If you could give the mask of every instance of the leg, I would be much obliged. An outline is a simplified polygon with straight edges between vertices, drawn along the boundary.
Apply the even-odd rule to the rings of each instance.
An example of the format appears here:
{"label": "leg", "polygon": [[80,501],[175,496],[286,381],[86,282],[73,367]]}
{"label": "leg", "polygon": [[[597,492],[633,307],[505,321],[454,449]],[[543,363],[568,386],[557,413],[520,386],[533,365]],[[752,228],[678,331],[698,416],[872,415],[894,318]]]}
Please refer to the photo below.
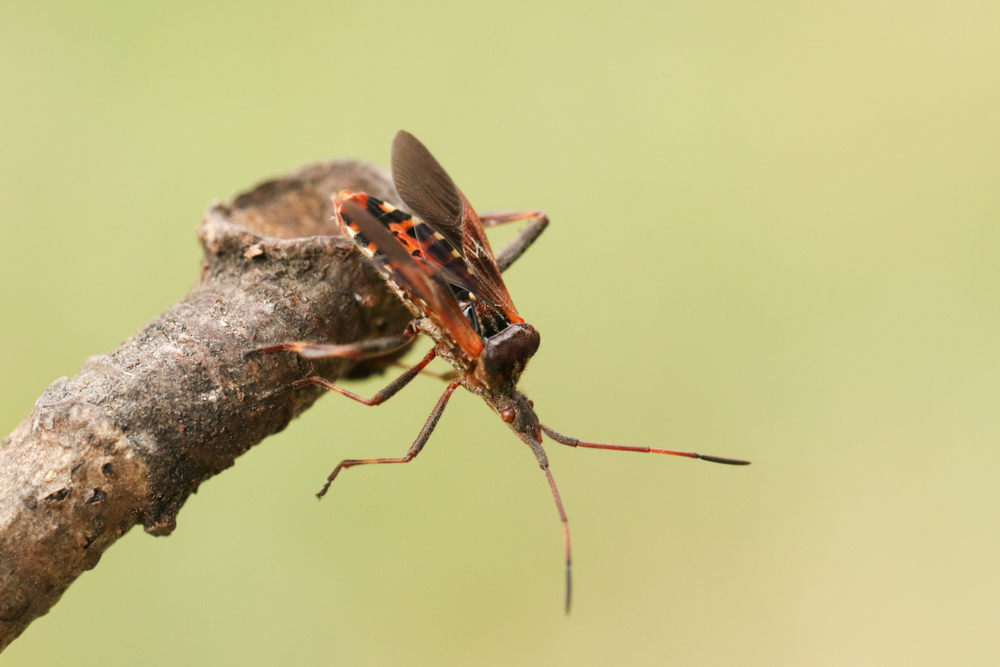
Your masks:
{"label": "leg", "polygon": [[483,212],[478,214],[484,228],[489,228],[512,222],[537,218],[548,218],[541,210],[523,210],[521,211],[495,211]]}
{"label": "leg", "polygon": [[517,260],[533,243],[542,233],[549,223],[549,219],[545,213],[535,210],[528,211],[506,212],[491,212],[480,214],[480,218],[485,228],[493,227],[501,224],[528,219],[529,223],[507,247],[503,249],[496,258],[497,264],[501,272],[505,270]]}
{"label": "leg", "polygon": [[724,458],[694,453],[643,447],[639,447],[605,444],[583,442],[577,439],[560,434],[541,424],[542,430],[555,441],[568,446],[623,451],[632,451],[636,452],[665,454],[700,459],[712,462],[731,465],[750,465],[749,461]]}
{"label": "leg", "polygon": [[251,352],[259,352],[292,351],[307,359],[328,358],[332,357],[356,359],[365,359],[384,355],[400,349],[410,343],[418,333],[417,320],[412,320],[401,335],[366,340],[347,344],[313,344],[295,341],[258,348]]}
{"label": "leg", "polygon": [[318,386],[338,393],[368,406],[376,406],[388,400],[417,376],[436,355],[436,351],[433,347],[420,362],[399,376],[383,389],[377,393],[369,400],[331,383],[318,376],[313,375],[292,383],[289,388],[296,389],[311,385]]}
{"label": "leg", "polygon": [[349,459],[341,462],[328,477],[326,482],[317,495],[318,499],[323,497],[338,474],[341,470],[359,465],[397,463],[405,463],[411,461],[421,450],[429,438],[441,416],[452,394],[461,383],[458,379],[449,384],[446,390],[437,403],[428,419],[405,456],[398,458],[380,458],[355,460]]}
{"label": "leg", "polygon": [[[430,377],[449,382],[459,377],[459,372],[453,369],[453,370],[442,373],[432,372],[434,371],[421,370],[421,374]],[[409,369],[409,366],[398,361],[392,363],[392,365],[401,368]]]}

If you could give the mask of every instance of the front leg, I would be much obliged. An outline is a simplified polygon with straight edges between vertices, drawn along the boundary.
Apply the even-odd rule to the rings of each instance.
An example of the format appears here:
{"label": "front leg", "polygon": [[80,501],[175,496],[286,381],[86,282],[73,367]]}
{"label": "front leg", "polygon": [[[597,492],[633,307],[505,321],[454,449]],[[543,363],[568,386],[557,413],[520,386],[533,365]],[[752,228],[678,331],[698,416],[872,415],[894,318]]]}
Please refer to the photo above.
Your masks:
{"label": "front leg", "polygon": [[[429,377],[444,381],[445,382],[449,382],[461,376],[460,372],[454,369],[441,373],[442,372],[430,371],[425,369],[419,374]],[[399,361],[394,361],[391,366],[406,369],[410,369],[409,365]]]}
{"label": "front leg", "polygon": [[297,389],[308,386],[318,386],[338,393],[368,406],[376,406],[382,404],[397,393],[422,371],[436,355],[436,349],[432,348],[422,360],[396,378],[388,385],[369,399],[364,398],[332,383],[316,375],[312,375],[292,383],[288,388]]}
{"label": "front leg", "polygon": [[399,335],[366,340],[347,344],[318,344],[294,341],[257,348],[253,352],[266,353],[278,351],[292,351],[307,359],[335,358],[344,358],[361,360],[380,356],[394,352],[404,347],[412,341],[419,332],[419,319],[414,319],[407,326],[403,333]]}
{"label": "front leg", "polygon": [[510,212],[500,211],[480,214],[480,219],[486,229],[487,228],[521,220],[529,220],[528,224],[517,235],[496,257],[497,266],[502,273],[519,258],[534,242],[541,234],[549,224],[549,219],[544,212],[536,210]]}

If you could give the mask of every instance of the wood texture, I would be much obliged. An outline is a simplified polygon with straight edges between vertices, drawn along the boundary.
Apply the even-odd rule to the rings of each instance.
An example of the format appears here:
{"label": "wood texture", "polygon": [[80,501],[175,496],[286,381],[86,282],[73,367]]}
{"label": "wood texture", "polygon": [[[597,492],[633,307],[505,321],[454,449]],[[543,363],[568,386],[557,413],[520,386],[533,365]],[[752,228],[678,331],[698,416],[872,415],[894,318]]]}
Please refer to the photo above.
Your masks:
{"label": "wood texture", "polygon": [[168,535],[175,527],[178,510],[203,481],[227,468],[250,447],[283,428],[322,394],[317,387],[288,390],[288,384],[316,371],[326,378],[361,377],[381,370],[393,359],[306,361],[291,353],[255,354],[254,348],[288,340],[343,343],[402,332],[411,316],[333,223],[330,194],[346,187],[400,204],[387,174],[359,161],[315,164],[295,174],[261,184],[228,204],[211,207],[197,232],[205,253],[200,278],[188,295],[113,352],[91,357],[75,377],[58,379],[40,396],[32,413],[0,445],[0,651],[35,619],[47,612],[79,574],[95,566],[106,549],[137,523],[153,535]]}

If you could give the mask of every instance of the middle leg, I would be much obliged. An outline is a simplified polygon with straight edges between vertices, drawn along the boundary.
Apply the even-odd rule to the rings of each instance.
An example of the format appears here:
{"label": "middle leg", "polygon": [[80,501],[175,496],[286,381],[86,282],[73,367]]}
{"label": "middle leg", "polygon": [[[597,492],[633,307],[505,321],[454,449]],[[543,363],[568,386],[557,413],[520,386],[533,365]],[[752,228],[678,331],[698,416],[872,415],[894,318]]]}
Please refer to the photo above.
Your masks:
{"label": "middle leg", "polygon": [[426,443],[437,424],[452,394],[461,384],[461,380],[455,380],[450,383],[444,393],[438,401],[417,437],[405,456],[396,458],[348,459],[340,462],[328,477],[326,482],[317,494],[317,498],[323,498],[330,486],[341,470],[360,465],[377,464],[406,463],[414,459]]}
{"label": "middle leg", "polygon": [[292,383],[289,388],[296,389],[308,386],[318,386],[338,393],[368,406],[376,406],[382,404],[397,393],[418,375],[436,356],[436,349],[432,348],[422,360],[396,378],[388,385],[369,399],[364,398],[332,383],[319,376],[312,375]]}

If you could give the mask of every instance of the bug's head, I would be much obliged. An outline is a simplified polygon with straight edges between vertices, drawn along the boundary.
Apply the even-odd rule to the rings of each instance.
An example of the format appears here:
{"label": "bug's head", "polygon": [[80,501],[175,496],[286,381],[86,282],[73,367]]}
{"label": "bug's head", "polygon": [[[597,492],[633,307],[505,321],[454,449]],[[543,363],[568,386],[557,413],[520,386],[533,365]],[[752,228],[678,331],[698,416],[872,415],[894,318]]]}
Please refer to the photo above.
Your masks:
{"label": "bug's head", "polygon": [[540,343],[540,334],[528,323],[517,323],[509,326],[499,333],[487,339],[480,357],[480,362],[476,372],[483,384],[501,393],[506,393],[513,390],[528,361],[536,352]]}
{"label": "bug's head", "polygon": [[515,390],[508,393],[493,396],[488,401],[504,422],[526,443],[533,447],[537,446],[541,441],[542,433],[540,424],[533,407],[533,402],[523,394]]}

